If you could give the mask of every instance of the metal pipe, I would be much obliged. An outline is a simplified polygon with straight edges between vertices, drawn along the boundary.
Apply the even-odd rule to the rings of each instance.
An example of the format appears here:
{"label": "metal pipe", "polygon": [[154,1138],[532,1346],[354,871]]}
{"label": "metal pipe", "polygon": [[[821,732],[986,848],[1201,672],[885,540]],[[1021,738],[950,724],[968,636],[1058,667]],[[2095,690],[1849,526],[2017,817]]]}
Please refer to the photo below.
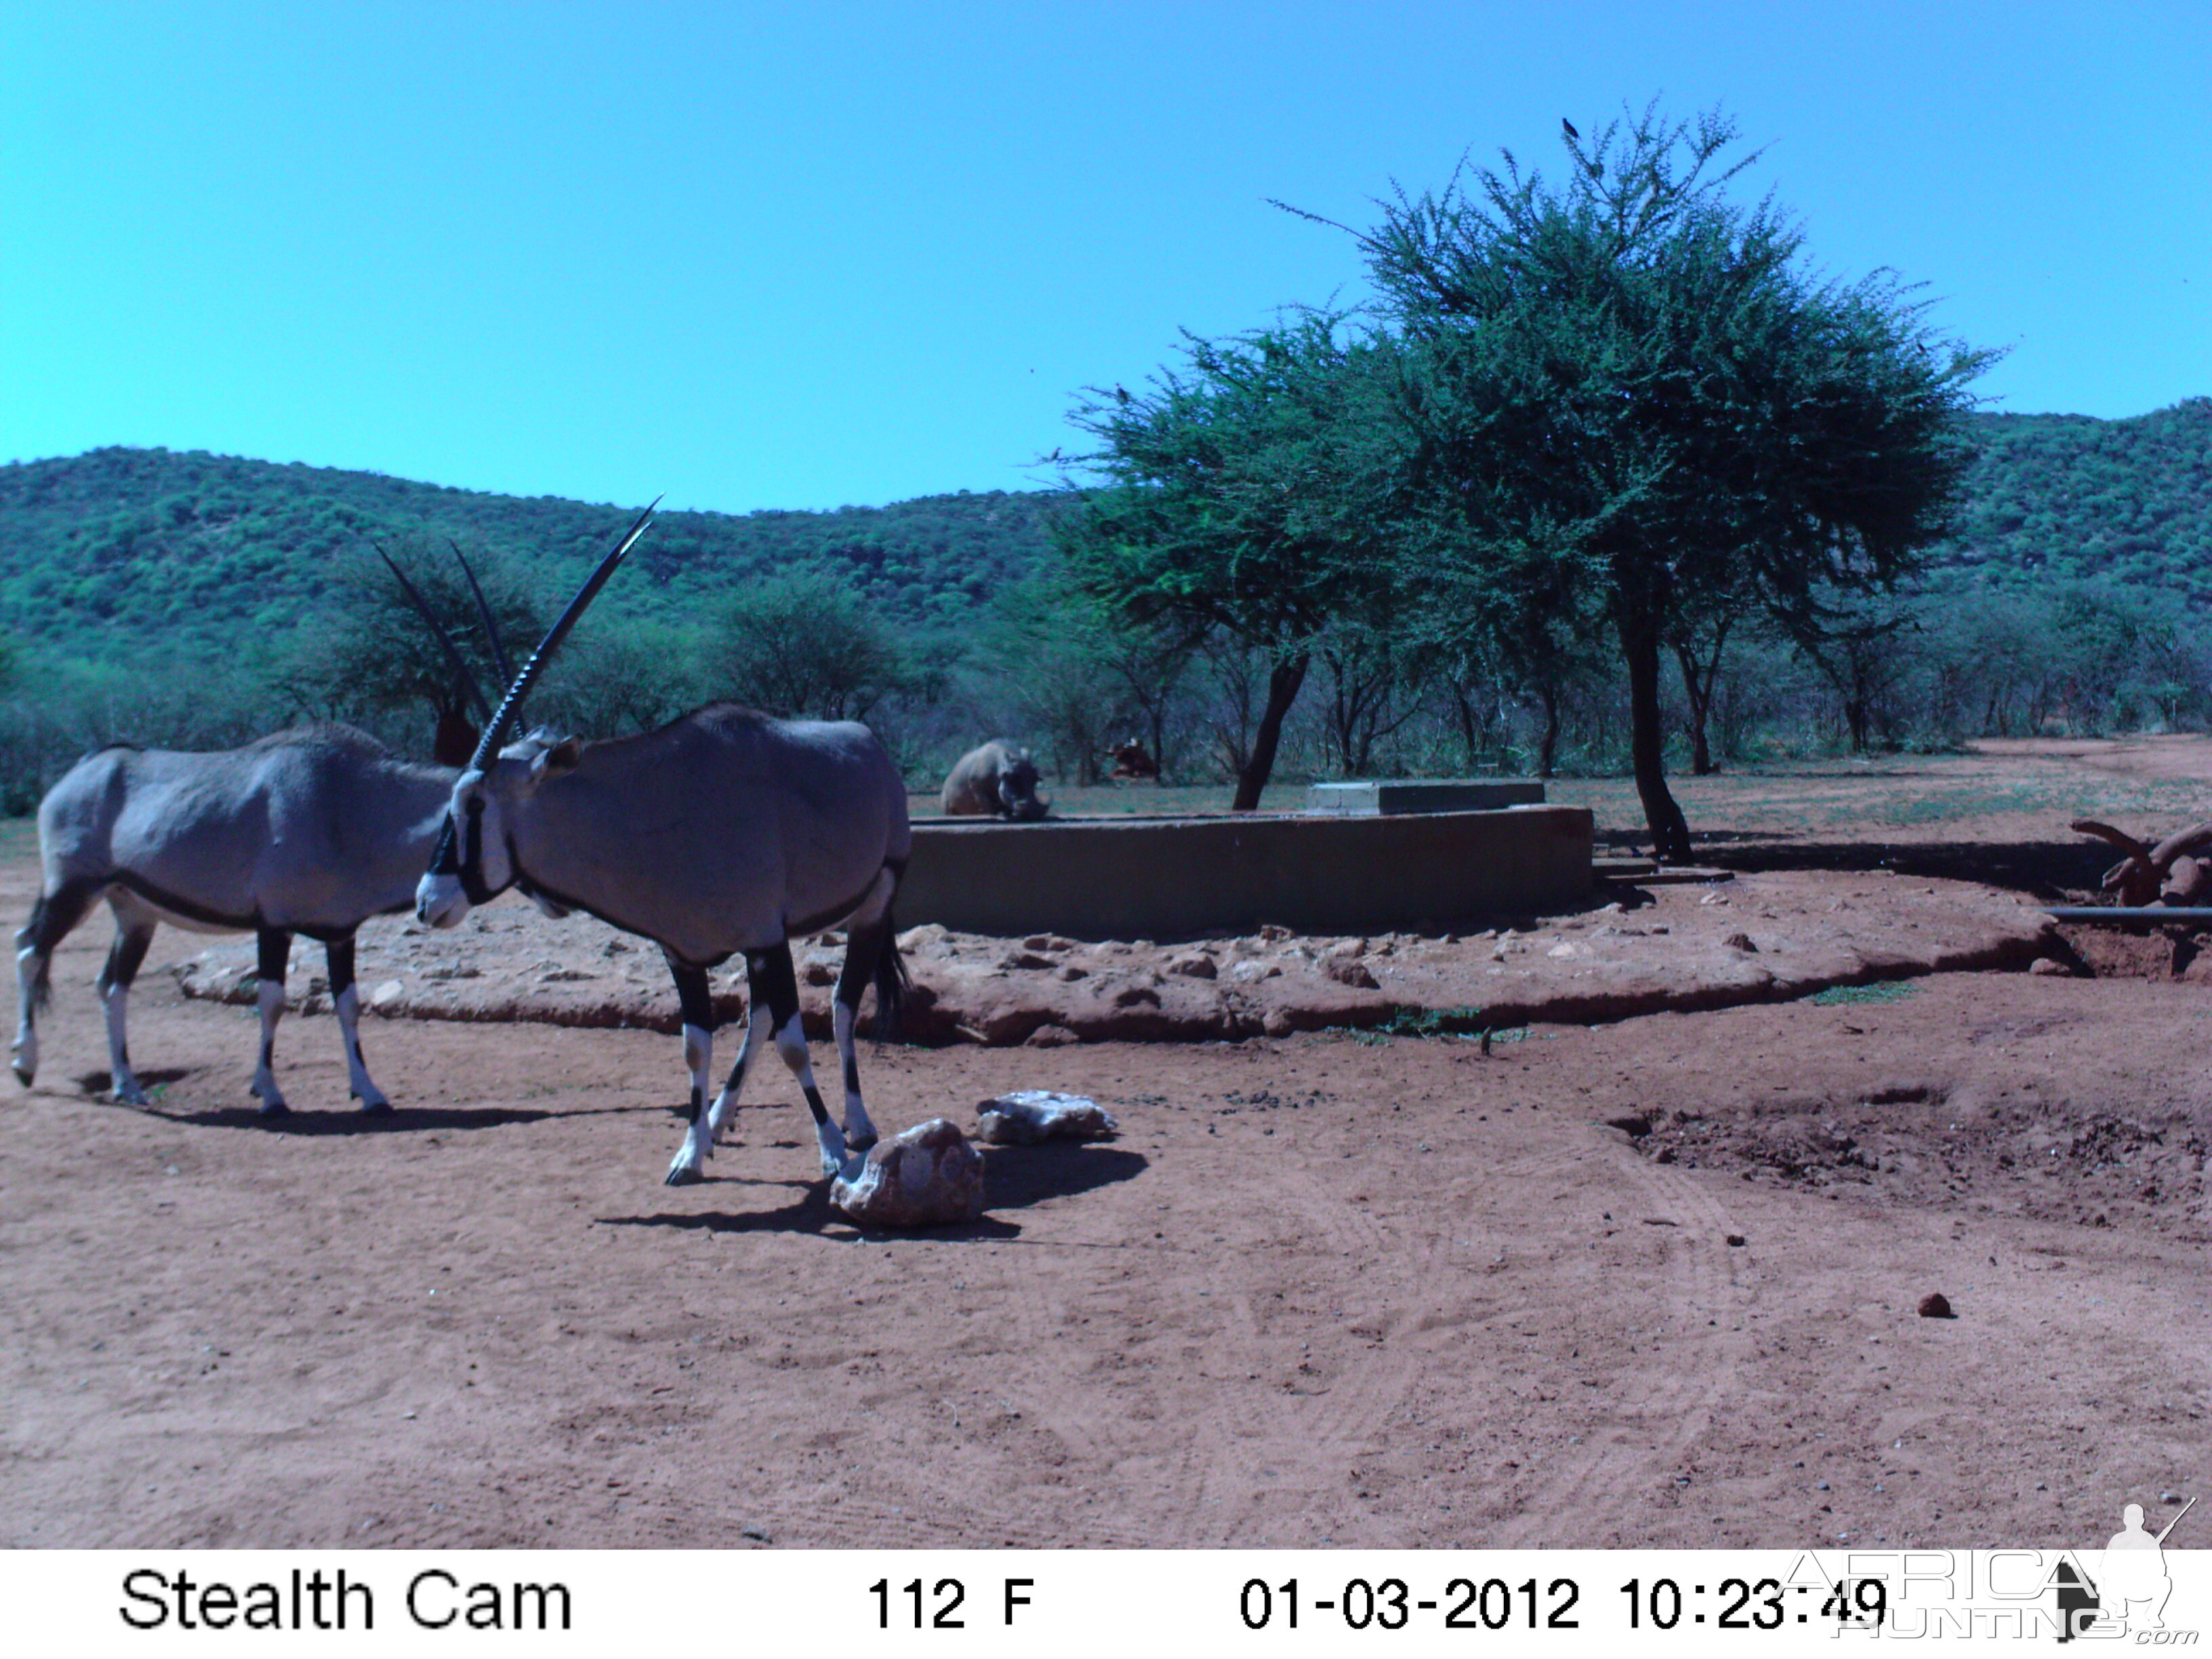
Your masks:
{"label": "metal pipe", "polygon": [[2212,927],[2212,907],[2148,906],[2142,907],[2071,906],[2043,906],[2044,912],[2060,922],[2092,925],[2177,924]]}

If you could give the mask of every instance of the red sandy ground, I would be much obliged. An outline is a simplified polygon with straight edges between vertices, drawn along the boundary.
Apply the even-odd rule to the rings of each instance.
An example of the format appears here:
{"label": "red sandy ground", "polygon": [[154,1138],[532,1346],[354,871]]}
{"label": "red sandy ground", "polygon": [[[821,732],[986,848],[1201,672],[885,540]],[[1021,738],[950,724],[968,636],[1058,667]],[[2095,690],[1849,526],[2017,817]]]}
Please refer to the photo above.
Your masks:
{"label": "red sandy ground", "polygon": [[[1230,1042],[879,1048],[861,1059],[872,1111],[891,1130],[1024,1086],[1091,1093],[1121,1118],[1116,1142],[988,1151],[987,1216],[965,1230],[864,1237],[829,1208],[795,1088],[770,1061],[700,1187],[662,1188],[685,1080],[672,1039],[643,1030],[370,1019],[370,1065],[401,1109],[374,1123],[351,1116],[330,1018],[288,1020],[278,1060],[295,1115],[270,1125],[250,1112],[251,1011],[183,998],[161,967],[207,942],[164,930],[132,1006],[132,1051],[159,1098],[149,1111],[108,1104],[94,977],[106,939],[95,921],[59,953],[38,1087],[0,1097],[0,1541],[12,1546],[915,1546],[2094,1544],[2123,1504],[2200,1484],[2208,1444],[2208,1012],[2200,969],[2175,981],[2163,943],[2071,936],[2104,975],[1937,973],[1893,1000],[1791,1001],[1528,1030],[1497,1044],[1320,1031]],[[1738,861],[1846,872],[1796,886],[1807,936],[1842,881],[1906,929],[1925,884],[1869,874],[1935,858],[2056,870],[2078,890],[2105,860],[2066,834],[2067,801],[2154,831],[2202,817],[2212,744],[2026,746],[1890,776],[1756,781],[1692,798],[1694,821],[1739,835]],[[1954,789],[1962,777],[1997,792],[1985,809],[1775,819],[1780,794],[1844,804]],[[36,862],[21,843],[0,868],[0,910],[27,910]],[[1916,1316],[1936,1291],[1958,1317]]]}

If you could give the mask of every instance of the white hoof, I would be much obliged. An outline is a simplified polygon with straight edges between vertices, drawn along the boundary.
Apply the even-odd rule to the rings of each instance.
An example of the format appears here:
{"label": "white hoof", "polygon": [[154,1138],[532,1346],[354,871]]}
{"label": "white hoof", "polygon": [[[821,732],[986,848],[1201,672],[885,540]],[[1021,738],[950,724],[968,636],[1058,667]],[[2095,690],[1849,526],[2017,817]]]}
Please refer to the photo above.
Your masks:
{"label": "white hoof", "polygon": [[113,1100],[118,1103],[137,1107],[143,1107],[149,1104],[149,1098],[139,1082],[133,1077],[126,1077],[114,1082],[112,1092]]}

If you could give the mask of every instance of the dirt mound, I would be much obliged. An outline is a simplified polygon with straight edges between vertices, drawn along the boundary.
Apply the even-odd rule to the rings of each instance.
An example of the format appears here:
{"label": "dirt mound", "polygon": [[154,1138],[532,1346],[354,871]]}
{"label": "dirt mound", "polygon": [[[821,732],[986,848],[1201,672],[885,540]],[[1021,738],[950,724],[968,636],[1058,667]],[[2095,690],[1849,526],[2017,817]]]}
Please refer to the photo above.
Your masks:
{"label": "dirt mound", "polygon": [[[1268,927],[1254,934],[1181,941],[1083,941],[1043,933],[1017,940],[954,933],[932,923],[901,935],[914,981],[901,1036],[925,1044],[1230,1040],[1328,1028],[1500,1029],[1536,1023],[1583,1023],[1795,999],[1826,988],[1944,971],[2022,969],[2053,948],[2047,920],[2017,897],[1966,883],[1790,871],[1705,884],[1632,889],[1583,913],[1508,919],[1462,933],[1312,938]],[[367,1010],[386,1017],[674,1030],[678,1021],[666,969],[655,949],[586,917],[552,921],[513,901],[475,914],[452,934],[387,918],[362,930],[357,963]],[[249,1005],[255,996],[253,945],[243,939],[210,947],[175,970],[186,996]],[[824,1036],[843,942],[833,933],[802,942],[796,952],[808,1030]],[[308,946],[295,955],[295,1006],[318,1012],[328,1004]],[[743,967],[732,964],[713,980],[718,1013],[727,1021],[743,1012]]]}
{"label": "dirt mound", "polygon": [[2013,1213],[2039,1220],[2096,1227],[2123,1225],[2170,1232],[2187,1242],[2212,1242],[2204,1164],[2212,1146],[2202,1118],[2172,1113],[2155,1122],[2069,1104],[2000,1105],[1954,1115],[1941,1086],[1923,1086],[1855,1100],[1793,1101],[1742,1115],[1711,1116],[1695,1109],[1669,1111],[1630,1138],[1639,1152],[1658,1163],[1723,1171],[1813,1191],[1874,1188],[1903,1202],[1935,1207],[1972,1194]]}

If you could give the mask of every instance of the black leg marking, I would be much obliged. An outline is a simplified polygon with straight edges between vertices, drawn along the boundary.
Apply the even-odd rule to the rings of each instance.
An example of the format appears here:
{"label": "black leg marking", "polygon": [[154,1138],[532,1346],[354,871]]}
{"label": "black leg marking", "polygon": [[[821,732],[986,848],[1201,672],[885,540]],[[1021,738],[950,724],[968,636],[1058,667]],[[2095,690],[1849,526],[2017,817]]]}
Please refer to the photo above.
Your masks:
{"label": "black leg marking", "polygon": [[82,921],[98,890],[94,884],[80,882],[66,882],[52,894],[43,894],[35,902],[26,927],[16,936],[17,949],[35,948],[43,954],[49,953]]}
{"label": "black leg marking", "polygon": [[141,930],[119,930],[96,984],[103,995],[112,988],[130,988],[149,947],[154,930],[149,927]]}
{"label": "black leg marking", "polygon": [[258,977],[265,981],[274,981],[281,984],[286,979],[293,935],[287,930],[264,927],[257,930],[258,963]]}
{"label": "black leg marking", "polygon": [[817,1089],[811,1085],[802,1085],[809,1108],[817,1127],[829,1122],[830,1115]]}
{"label": "black leg marking", "polygon": [[[761,954],[757,972],[753,975],[758,994],[765,994],[774,1030],[780,1035],[799,1013],[799,998],[792,955],[787,940]],[[803,1085],[811,1111],[818,1127],[830,1120],[817,1088]]]}
{"label": "black leg marking", "polygon": [[66,882],[50,895],[41,893],[25,927],[15,933],[17,952],[27,950],[35,951],[27,1015],[46,1006],[50,999],[51,955],[64,938],[83,919],[98,889],[91,884]]}
{"label": "black leg marking", "polygon": [[671,959],[670,963],[679,1000],[683,1019],[685,1024],[711,1033],[716,1029],[708,974],[704,969],[681,963]]}
{"label": "black leg marking", "polygon": [[780,1031],[799,1010],[799,999],[793,962],[787,941],[761,952],[750,976],[768,1001],[774,1029]]}
{"label": "black leg marking", "polygon": [[690,1090],[690,1108],[689,1121],[695,1125],[701,1121],[704,1112],[704,1101],[702,1090],[696,1085]]}
{"label": "black leg marking", "polygon": [[325,946],[330,994],[333,1001],[356,983],[356,939],[349,935],[343,939],[329,941]]}
{"label": "black leg marking", "polygon": [[856,1096],[860,1092],[856,1056],[848,1055],[843,1059],[843,1076],[844,1086],[848,1093]]}

